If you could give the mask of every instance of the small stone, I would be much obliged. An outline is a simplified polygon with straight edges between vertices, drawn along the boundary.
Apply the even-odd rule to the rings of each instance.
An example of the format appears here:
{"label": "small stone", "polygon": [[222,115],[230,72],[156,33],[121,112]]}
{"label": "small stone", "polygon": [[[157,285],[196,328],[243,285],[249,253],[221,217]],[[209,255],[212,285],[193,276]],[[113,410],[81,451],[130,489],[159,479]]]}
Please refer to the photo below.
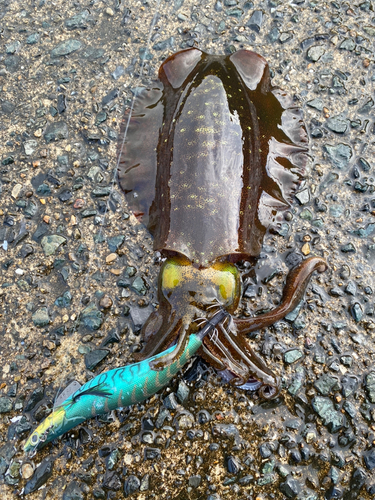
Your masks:
{"label": "small stone", "polygon": [[24,495],[27,495],[37,490],[46,483],[49,478],[51,477],[53,469],[54,461],[47,458],[38,466],[32,478],[26,484],[24,490]]}
{"label": "small stone", "polygon": [[346,287],[345,288],[345,292],[350,295],[355,296],[357,291],[355,283],[353,281],[349,281]]}
{"label": "small stone", "polygon": [[107,469],[109,470],[113,470],[119,459],[120,459],[121,455],[120,451],[118,449],[114,449],[107,458],[106,463]]}
{"label": "small stone", "polygon": [[275,43],[278,39],[280,35],[280,31],[279,30],[276,26],[272,28],[268,34],[268,38],[271,43]]}
{"label": "small stone", "polygon": [[365,377],[365,385],[368,397],[371,403],[375,403],[375,372],[369,372]]}
{"label": "small stone", "polygon": [[125,497],[127,497],[138,491],[140,488],[140,481],[138,477],[134,475],[130,475],[126,480],[124,484],[124,489]]}
{"label": "small stone", "polygon": [[283,358],[284,356],[284,362],[290,364],[294,363],[303,357],[303,353],[298,349],[292,349],[285,352]]}
{"label": "small stone", "polygon": [[166,409],[174,410],[178,408],[178,406],[179,406],[174,393],[170,393],[163,401],[163,404]]}
{"label": "small stone", "polygon": [[24,479],[29,479],[33,476],[34,470],[31,464],[27,463],[24,463],[21,467],[21,475],[23,478]]}
{"label": "small stone", "polygon": [[322,111],[324,106],[324,105],[323,101],[319,98],[316,98],[307,102],[306,103],[308,106],[318,110],[318,111]]}
{"label": "small stone", "polygon": [[13,406],[12,400],[8,397],[0,397],[0,414],[3,413],[7,413],[11,411]]}
{"label": "small stone", "polygon": [[97,349],[85,354],[85,365],[88,370],[92,371],[109,353],[109,351],[105,349]]}
{"label": "small stone", "polygon": [[355,303],[351,308],[351,313],[353,318],[356,322],[360,322],[363,316],[363,310],[360,304],[359,303]]}
{"label": "small stone", "polygon": [[354,50],[356,45],[354,40],[351,38],[347,38],[343,40],[339,46],[339,49],[343,50],[352,51]]}
{"label": "small stone", "polygon": [[263,21],[263,17],[264,15],[263,11],[259,10],[255,10],[252,14],[247,24],[248,27],[252,29],[258,33],[260,32]]}
{"label": "small stone", "polygon": [[149,474],[145,474],[141,480],[140,489],[140,491],[147,491],[149,488],[150,479],[150,475]]}
{"label": "small stone", "polygon": [[11,194],[11,196],[15,199],[17,199],[21,191],[23,186],[20,184],[16,184],[13,188]]}
{"label": "small stone", "polygon": [[107,295],[104,295],[100,300],[99,304],[100,308],[104,309],[108,309],[112,307],[113,303],[112,299]]}
{"label": "small stone", "polygon": [[15,41],[10,43],[5,46],[5,50],[6,54],[14,54],[20,49],[21,45],[21,43],[17,40]]}
{"label": "small stone", "polygon": [[131,286],[137,293],[141,295],[145,295],[147,292],[147,288],[145,283],[142,277],[141,278],[140,276],[135,278]]}
{"label": "small stone", "polygon": [[24,147],[25,154],[28,156],[32,155],[36,150],[38,146],[38,142],[35,140],[27,140],[29,141],[25,141],[23,145]]}
{"label": "small stone", "polygon": [[37,388],[33,390],[25,406],[24,410],[25,412],[29,412],[33,410],[38,403],[42,400],[44,396],[44,392],[43,388],[39,387],[37,387]]}
{"label": "small stone", "polygon": [[351,159],[353,154],[352,149],[349,145],[342,143],[338,143],[340,144],[334,146],[327,144],[322,147],[327,153],[334,166],[339,167],[337,168],[342,168],[346,167],[349,163]]}
{"label": "small stone", "polygon": [[113,253],[109,254],[106,258],[106,264],[111,264],[117,260],[118,256],[116,253]]}
{"label": "small stone", "polygon": [[41,241],[41,245],[43,249],[45,255],[48,256],[53,255],[60,246],[61,245],[66,243],[66,238],[62,236],[56,235],[47,235],[49,236],[44,236]]}
{"label": "small stone", "polygon": [[35,326],[39,328],[43,328],[49,324],[50,320],[47,307],[40,307],[32,316],[32,320]]}
{"label": "small stone", "polygon": [[295,498],[298,494],[300,491],[301,487],[300,483],[295,480],[291,477],[288,477],[285,482],[280,484],[280,491],[285,494],[288,498]]}
{"label": "small stone", "polygon": [[298,192],[295,196],[295,197],[302,206],[310,201],[310,193],[308,188],[307,188]]}
{"label": "small stone", "polygon": [[173,48],[175,39],[174,38],[173,36],[165,40],[160,41],[153,45],[153,48],[154,50],[163,51],[167,50],[169,48]]}
{"label": "small stone", "polygon": [[311,252],[310,246],[308,242],[307,242],[302,246],[301,250],[302,254],[306,256],[310,254]]}
{"label": "small stone", "polygon": [[307,58],[309,61],[316,62],[323,56],[325,52],[325,48],[322,46],[311,46],[307,52]]}
{"label": "small stone", "polygon": [[339,382],[337,378],[332,376],[329,374],[323,374],[320,378],[315,381],[314,385],[319,391],[322,395],[327,396],[333,391],[339,390],[341,388]]}
{"label": "small stone", "polygon": [[124,242],[125,240],[125,236],[123,235],[119,235],[112,237],[108,238],[107,242],[108,244],[109,250],[112,252],[116,252],[121,246]]}
{"label": "small stone", "polygon": [[348,128],[348,124],[347,120],[344,120],[338,117],[333,117],[327,120],[327,128],[332,131],[338,134],[345,134]]}
{"label": "small stone", "polygon": [[115,68],[116,69],[112,72],[112,76],[114,80],[116,80],[120,78],[121,76],[125,74],[125,70],[124,66],[120,65]]}
{"label": "small stone", "polygon": [[181,403],[182,403],[188,399],[190,390],[189,389],[189,388],[183,380],[182,379],[179,383],[177,391],[177,397],[180,402]]}
{"label": "small stone", "polygon": [[293,32],[289,31],[291,32],[285,32],[281,33],[279,39],[279,43],[284,44],[288,42],[293,39]]}
{"label": "small stone", "polygon": [[369,223],[365,227],[361,227],[358,229],[350,232],[352,234],[361,238],[366,238],[373,235],[375,231],[375,223]]}
{"label": "small stone", "polygon": [[370,451],[366,452],[364,452],[364,459],[366,467],[370,470],[373,470],[375,467],[375,448],[372,448]]}
{"label": "small stone", "polygon": [[90,19],[90,14],[88,10],[85,10],[73,16],[65,21],[65,25],[68,30],[78,29],[79,28],[83,29],[88,27],[88,22]]}
{"label": "small stone", "polygon": [[103,322],[103,315],[94,304],[89,304],[81,313],[81,320],[86,327],[94,331],[98,330],[101,326]]}
{"label": "small stone", "polygon": [[82,47],[82,42],[78,40],[70,39],[71,40],[66,40],[57,45],[53,50],[52,48],[51,55],[53,57],[58,57],[68,55],[78,50]]}
{"label": "small stone", "polygon": [[32,34],[31,34],[27,37],[26,42],[27,44],[32,45],[38,43],[40,37],[39,33],[34,33]]}
{"label": "small stone", "polygon": [[63,121],[59,121],[61,122],[53,122],[48,125],[44,133],[44,138],[47,144],[58,140],[68,139],[69,135],[69,132],[67,124]]}
{"label": "small stone", "polygon": [[104,106],[108,104],[118,97],[119,93],[119,89],[113,89],[107,94],[103,97],[102,102],[102,106]]}
{"label": "small stone", "polygon": [[58,297],[55,301],[55,305],[62,308],[69,308],[71,304],[72,298],[70,291],[66,291],[62,296]]}
{"label": "small stone", "polygon": [[347,243],[349,244],[344,245],[340,248],[341,252],[346,253],[356,253],[356,249],[352,243]]}
{"label": "small stone", "polygon": [[92,194],[95,197],[105,197],[110,195],[112,190],[113,189],[109,186],[102,186],[93,189]]}
{"label": "small stone", "polygon": [[333,402],[329,398],[318,396],[316,396],[312,401],[313,408],[319,416],[323,419],[323,423],[329,428],[330,432],[335,433],[339,431],[343,426],[344,422],[343,415],[334,409]]}
{"label": "small stone", "polygon": [[64,491],[62,496],[62,500],[83,500],[84,496],[79,485],[76,481],[71,481],[67,486]]}
{"label": "small stone", "polygon": [[238,458],[234,456],[229,456],[225,458],[225,464],[228,471],[231,474],[237,475],[240,471],[242,467]]}
{"label": "small stone", "polygon": [[191,476],[188,481],[189,485],[190,486],[194,488],[198,488],[201,483],[201,476],[199,475],[194,475],[196,476]]}

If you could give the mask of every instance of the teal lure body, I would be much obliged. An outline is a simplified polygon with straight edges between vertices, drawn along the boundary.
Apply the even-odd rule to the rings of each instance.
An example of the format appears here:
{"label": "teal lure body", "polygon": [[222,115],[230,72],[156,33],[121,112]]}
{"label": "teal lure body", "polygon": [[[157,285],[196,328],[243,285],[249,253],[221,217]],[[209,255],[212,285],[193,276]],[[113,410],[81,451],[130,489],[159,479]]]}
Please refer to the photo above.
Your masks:
{"label": "teal lure body", "polygon": [[174,346],[163,352],[146,360],[130,365],[107,371],[102,373],[85,384],[58,406],[53,411],[34,431],[27,440],[24,446],[24,452],[31,453],[37,451],[45,444],[60,436],[86,420],[118,408],[132,405],[143,401],[153,395],[167,384],[190,359],[202,345],[202,338],[206,335],[221,321],[228,315],[224,311],[220,311],[196,334],[191,334],[187,345],[182,355],[169,365],[160,371],[156,371],[149,366],[152,361],[173,351]]}

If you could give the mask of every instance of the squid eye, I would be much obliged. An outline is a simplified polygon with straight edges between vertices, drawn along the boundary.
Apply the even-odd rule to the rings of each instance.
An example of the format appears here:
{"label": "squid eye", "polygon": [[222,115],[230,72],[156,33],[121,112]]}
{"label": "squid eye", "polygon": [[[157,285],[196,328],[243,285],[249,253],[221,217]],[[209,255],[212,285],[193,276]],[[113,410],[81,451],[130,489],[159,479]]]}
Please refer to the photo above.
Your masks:
{"label": "squid eye", "polygon": [[31,437],[31,440],[32,444],[37,444],[39,440],[39,438],[37,434],[33,434]]}

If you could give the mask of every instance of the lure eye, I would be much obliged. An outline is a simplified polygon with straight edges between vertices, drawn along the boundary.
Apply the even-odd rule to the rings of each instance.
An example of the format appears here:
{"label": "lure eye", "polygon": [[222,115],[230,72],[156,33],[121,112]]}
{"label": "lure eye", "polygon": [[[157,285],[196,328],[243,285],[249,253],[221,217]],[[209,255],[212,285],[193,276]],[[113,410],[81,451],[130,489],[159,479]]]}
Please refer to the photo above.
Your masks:
{"label": "lure eye", "polygon": [[38,435],[37,434],[33,434],[31,437],[31,443],[34,445],[38,443],[39,439]]}

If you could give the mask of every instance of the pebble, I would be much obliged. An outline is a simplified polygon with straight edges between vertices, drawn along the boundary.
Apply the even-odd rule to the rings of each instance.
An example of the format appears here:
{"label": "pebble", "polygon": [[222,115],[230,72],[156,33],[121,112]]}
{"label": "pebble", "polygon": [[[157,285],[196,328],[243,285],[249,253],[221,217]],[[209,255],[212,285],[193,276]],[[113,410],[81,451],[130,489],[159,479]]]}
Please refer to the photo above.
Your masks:
{"label": "pebble", "polygon": [[294,363],[303,357],[303,353],[298,349],[290,349],[284,353],[284,362],[288,364],[290,364]]}
{"label": "pebble", "polygon": [[323,46],[313,46],[309,48],[307,52],[307,58],[309,61],[316,62],[325,54],[325,47]]}
{"label": "pebble", "polygon": [[106,349],[96,349],[92,351],[85,354],[85,365],[87,369],[91,371],[96,368],[99,363],[105,359],[105,358],[109,353],[110,352]]}
{"label": "pebble", "polygon": [[7,413],[11,411],[13,407],[13,403],[11,399],[8,397],[0,397],[0,414],[3,413]]}
{"label": "pebble", "polygon": [[252,14],[249,20],[246,25],[258,33],[260,32],[262,26],[264,14],[262,10],[255,10]]}
{"label": "pebble", "polygon": [[33,476],[34,470],[33,466],[29,463],[23,463],[21,467],[21,474],[23,478],[24,479],[26,480],[31,478]]}
{"label": "pebble", "polygon": [[348,124],[347,120],[342,119],[338,117],[332,117],[327,120],[326,124],[328,129],[338,134],[345,134],[348,128]]}
{"label": "pebble", "polygon": [[302,206],[310,201],[310,194],[309,189],[303,189],[296,194],[295,197]]}
{"label": "pebble", "polygon": [[112,254],[107,255],[106,260],[106,264],[111,264],[117,260],[118,259],[118,255],[115,253],[110,253]]}
{"label": "pebble", "polygon": [[112,252],[116,252],[121,246],[124,242],[125,240],[125,236],[123,235],[119,235],[112,237],[108,238],[107,243],[110,251]]}
{"label": "pebble", "polygon": [[329,374],[324,374],[316,380],[314,384],[314,385],[322,395],[326,396],[330,394],[332,391],[336,391],[341,389],[341,387],[338,379],[335,377]]}
{"label": "pebble", "polygon": [[343,50],[352,51],[354,50],[356,46],[355,41],[351,38],[347,38],[343,40],[339,46],[339,49]]}
{"label": "pebble", "polygon": [[84,496],[82,491],[79,485],[76,481],[71,481],[67,486],[64,491],[62,496],[62,500],[83,500]]}
{"label": "pebble", "polygon": [[375,448],[373,448],[363,454],[365,464],[368,470],[372,470],[375,469]]}
{"label": "pebble", "polygon": [[35,140],[27,140],[29,141],[25,141],[23,145],[24,146],[24,150],[26,155],[29,156],[33,155],[33,154],[36,150],[38,146],[38,142]]}
{"label": "pebble", "polygon": [[368,397],[371,403],[375,403],[375,372],[371,372],[365,376],[365,385]]}
{"label": "pebble", "polygon": [[80,40],[70,39],[71,40],[66,40],[57,45],[51,52],[51,57],[58,57],[68,55],[78,50],[82,47],[82,43]]}
{"label": "pebble", "polygon": [[58,122],[53,122],[48,125],[45,130],[43,135],[46,142],[48,144],[55,141],[61,140],[68,139],[69,135],[69,130],[67,125],[63,120]]}
{"label": "pebble", "polygon": [[51,476],[53,471],[54,461],[46,457],[36,469],[33,476],[26,484],[24,490],[24,495],[27,495],[37,490],[46,483]]}
{"label": "pebble", "polygon": [[32,391],[31,395],[29,397],[24,409],[25,412],[29,412],[33,410],[38,403],[42,400],[44,396],[44,392],[43,388],[39,387],[36,388],[36,389]]}
{"label": "pebble", "polygon": [[353,305],[351,308],[351,313],[353,318],[356,322],[360,322],[362,320],[363,316],[363,310],[361,305],[357,302],[353,304]]}
{"label": "pebble", "polygon": [[339,431],[343,426],[344,421],[343,419],[343,415],[335,410],[333,403],[329,398],[318,396],[316,396],[312,401],[313,408],[316,412],[323,420],[324,425],[327,426],[331,433],[335,433]]}
{"label": "pebble", "polygon": [[340,143],[336,145],[331,145],[327,144],[322,147],[327,153],[329,158],[333,164],[335,166],[341,169],[347,167],[353,155],[352,147],[344,143]]}
{"label": "pebble", "polygon": [[300,491],[301,487],[300,483],[295,480],[291,477],[288,477],[285,482],[280,484],[280,491],[285,494],[288,498],[296,498],[298,494]]}
{"label": "pebble", "polygon": [[65,237],[57,235],[47,235],[49,236],[44,236],[41,240],[41,245],[43,249],[45,255],[48,256],[53,255],[60,246],[66,243],[67,239]]}
{"label": "pebble", "polygon": [[39,328],[42,328],[50,324],[50,320],[47,307],[41,307],[34,312],[32,316],[32,320],[35,326]]}
{"label": "pebble", "polygon": [[84,29],[88,27],[88,24],[91,19],[91,18],[90,14],[88,10],[83,10],[83,11],[65,20],[64,25],[65,23],[65,26],[68,30],[79,29],[79,28]]}
{"label": "pebble", "polygon": [[81,320],[87,328],[94,331],[99,330],[104,320],[103,315],[96,306],[95,304],[90,304],[82,311],[80,316]]}
{"label": "pebble", "polygon": [[153,311],[153,310],[152,306],[142,307],[135,306],[131,306],[130,309],[130,314],[132,321],[134,325],[134,329],[136,332],[139,331],[150,315]]}

